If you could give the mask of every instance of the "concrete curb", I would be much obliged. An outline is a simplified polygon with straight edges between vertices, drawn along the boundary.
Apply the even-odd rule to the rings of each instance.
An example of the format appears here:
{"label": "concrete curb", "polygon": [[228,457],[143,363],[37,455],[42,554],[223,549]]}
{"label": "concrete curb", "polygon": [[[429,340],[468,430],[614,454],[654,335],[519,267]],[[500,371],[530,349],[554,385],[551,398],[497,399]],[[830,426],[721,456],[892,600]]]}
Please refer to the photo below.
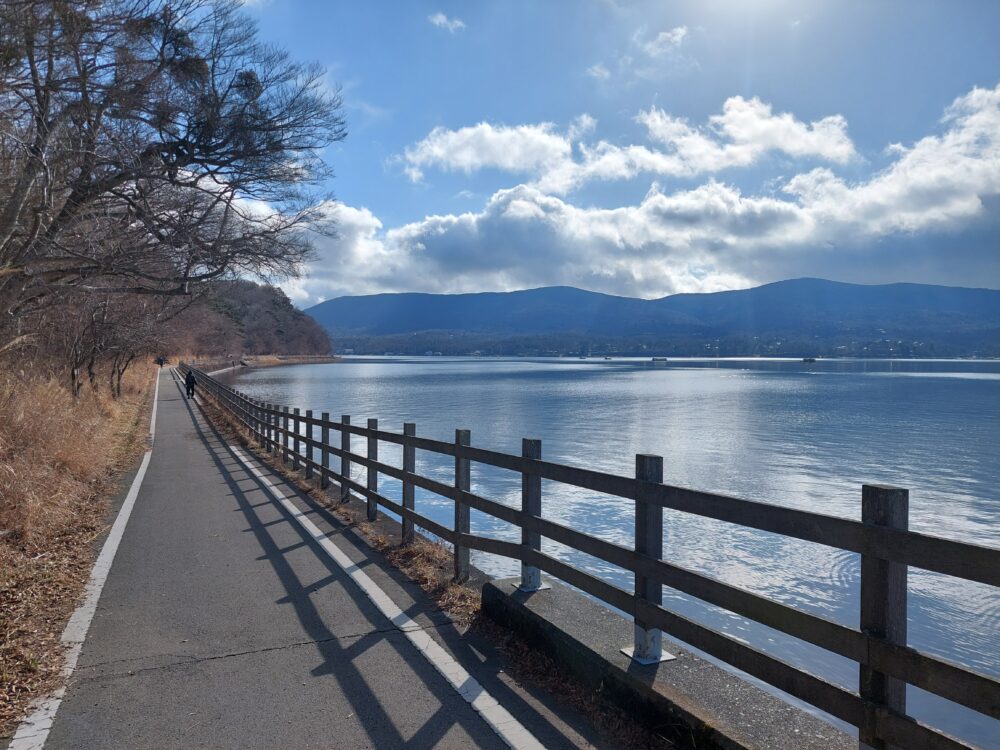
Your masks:
{"label": "concrete curb", "polygon": [[581,681],[682,747],[738,750],[854,750],[858,741],[816,716],[798,708],[666,640],[664,647],[677,656],[676,660],[648,666],[639,665],[619,651],[632,640],[633,622],[562,584],[551,581],[552,589],[528,594],[515,589],[519,579],[505,579],[485,584],[482,590],[482,610],[485,615],[519,635]]}

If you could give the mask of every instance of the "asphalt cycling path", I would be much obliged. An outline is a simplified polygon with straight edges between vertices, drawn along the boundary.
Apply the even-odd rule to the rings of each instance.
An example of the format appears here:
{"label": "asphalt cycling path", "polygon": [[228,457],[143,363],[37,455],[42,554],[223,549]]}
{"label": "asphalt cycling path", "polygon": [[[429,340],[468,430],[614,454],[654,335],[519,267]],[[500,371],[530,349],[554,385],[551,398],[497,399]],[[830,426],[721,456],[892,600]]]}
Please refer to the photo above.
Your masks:
{"label": "asphalt cycling path", "polygon": [[379,562],[331,516],[215,432],[170,370],[160,372],[154,442],[146,471],[85,636],[79,658],[50,726],[36,734],[35,746],[49,748],[484,748],[591,747],[591,731],[569,726],[540,696],[524,691],[505,675],[485,649],[475,647],[409,583]]}

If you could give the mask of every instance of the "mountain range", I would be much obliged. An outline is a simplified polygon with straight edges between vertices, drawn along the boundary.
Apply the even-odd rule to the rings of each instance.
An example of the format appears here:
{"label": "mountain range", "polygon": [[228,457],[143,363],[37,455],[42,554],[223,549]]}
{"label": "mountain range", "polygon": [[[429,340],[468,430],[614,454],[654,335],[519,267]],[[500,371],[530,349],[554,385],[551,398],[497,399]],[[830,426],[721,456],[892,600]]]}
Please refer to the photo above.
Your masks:
{"label": "mountain range", "polygon": [[711,355],[1000,356],[1000,291],[915,284],[861,285],[805,278],[772,283],[751,289],[699,294],[678,294],[650,300],[607,295],[569,287],[550,287],[512,292],[445,295],[409,293],[338,297],[306,310],[333,336],[338,350],[352,349],[357,353],[421,353],[465,354],[477,350],[484,354],[636,354]]}

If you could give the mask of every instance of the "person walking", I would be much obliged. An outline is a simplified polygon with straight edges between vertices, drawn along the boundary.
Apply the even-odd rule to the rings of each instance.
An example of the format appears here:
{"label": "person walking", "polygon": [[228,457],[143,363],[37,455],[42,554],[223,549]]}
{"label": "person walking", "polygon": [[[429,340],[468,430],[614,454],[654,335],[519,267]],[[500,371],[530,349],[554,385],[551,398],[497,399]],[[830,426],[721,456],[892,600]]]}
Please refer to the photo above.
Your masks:
{"label": "person walking", "polygon": [[195,394],[196,379],[192,371],[189,370],[185,378],[186,393],[188,398],[193,398]]}

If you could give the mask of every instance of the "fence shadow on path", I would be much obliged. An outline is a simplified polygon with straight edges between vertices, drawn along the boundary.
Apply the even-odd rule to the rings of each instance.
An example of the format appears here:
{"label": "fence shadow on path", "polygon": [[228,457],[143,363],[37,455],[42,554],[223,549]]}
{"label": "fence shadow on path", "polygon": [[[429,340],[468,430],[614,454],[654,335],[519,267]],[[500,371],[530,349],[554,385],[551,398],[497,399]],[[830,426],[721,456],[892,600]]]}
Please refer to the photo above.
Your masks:
{"label": "fence shadow on path", "polygon": [[[353,708],[373,745],[378,748],[433,748],[456,724],[481,747],[505,747],[503,742],[401,632],[393,626],[347,575],[268,493],[265,484],[246,469],[232,453],[227,440],[182,393],[180,382],[174,380],[197,434],[247,521],[248,527],[287,594],[275,603],[290,606],[322,658],[310,673],[315,677],[332,675]],[[351,546],[350,555],[360,569],[376,568],[414,599],[408,607],[397,602],[408,616],[433,628],[458,661],[480,684],[547,747],[576,747],[576,742],[494,674],[498,657],[484,652],[482,639],[476,639],[475,649],[447,617],[439,613],[431,603],[421,603],[422,591],[399,571],[372,559],[355,532],[305,494],[272,474],[272,479],[287,496],[291,492],[302,513],[328,529],[328,533]],[[427,690],[439,701],[439,707],[409,739],[404,738],[393,717],[408,710],[408,705],[386,706],[355,661],[374,646],[386,643],[411,674],[399,673],[396,679],[414,679],[413,690]],[[372,629],[355,637],[335,634],[312,599],[316,592],[339,583],[338,593],[362,613]],[[303,581],[287,555],[306,546],[328,573],[319,580]],[[284,526],[295,531],[296,541],[290,545],[280,545],[271,530]],[[277,509],[282,518],[264,521],[259,512],[262,508]],[[249,496],[263,493],[266,502],[257,502]],[[536,691],[531,691],[537,700],[543,697]],[[366,557],[357,562],[358,551]]]}

